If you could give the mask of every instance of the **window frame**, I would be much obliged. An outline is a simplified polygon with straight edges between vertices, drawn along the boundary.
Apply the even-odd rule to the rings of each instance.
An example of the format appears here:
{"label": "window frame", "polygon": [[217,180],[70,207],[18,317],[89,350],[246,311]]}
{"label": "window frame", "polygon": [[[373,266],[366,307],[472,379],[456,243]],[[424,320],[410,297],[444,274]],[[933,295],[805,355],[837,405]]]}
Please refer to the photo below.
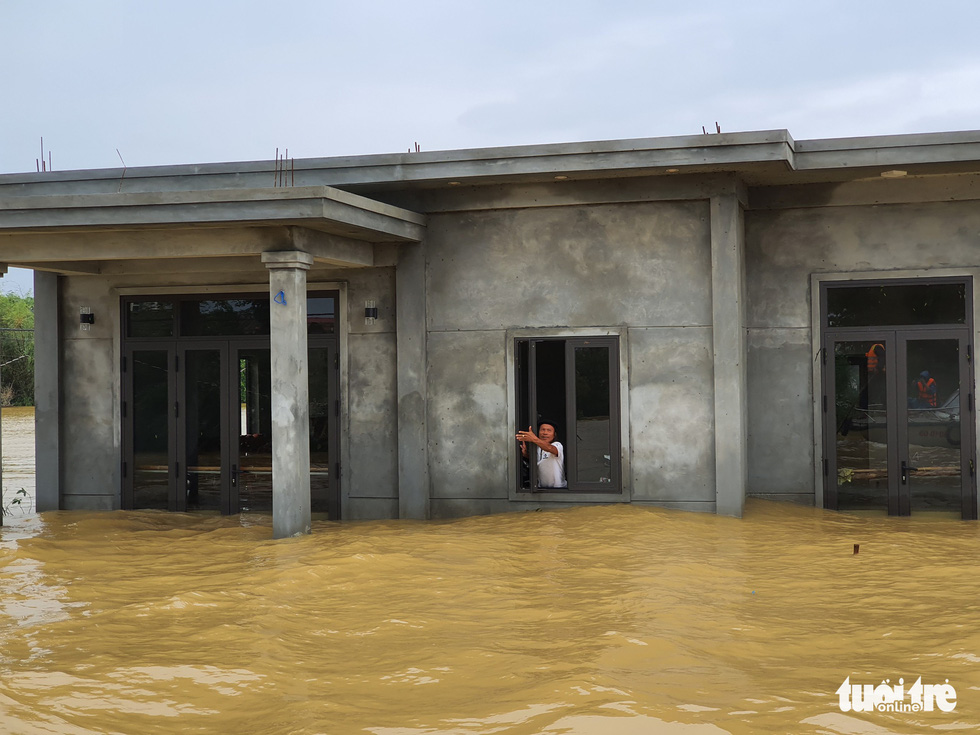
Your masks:
{"label": "window frame", "polygon": [[[508,480],[510,500],[530,502],[600,503],[629,502],[631,496],[628,415],[628,349],[627,330],[618,328],[565,328],[561,329],[516,329],[506,331],[506,348],[508,391]],[[566,355],[574,355],[574,350],[587,342],[609,347],[610,375],[611,465],[613,480],[609,489],[599,489],[598,483],[576,483],[574,463],[576,449],[569,437],[574,436],[575,418],[575,392],[567,389],[568,384],[573,384],[574,363],[566,359],[566,405],[567,436],[559,437],[565,447],[566,477],[570,487],[559,489],[525,489],[520,486],[520,459],[514,438],[520,415],[519,402],[525,395],[529,402],[528,411],[532,409],[528,387],[519,385],[518,363],[519,343],[525,340],[538,342],[564,340]]]}

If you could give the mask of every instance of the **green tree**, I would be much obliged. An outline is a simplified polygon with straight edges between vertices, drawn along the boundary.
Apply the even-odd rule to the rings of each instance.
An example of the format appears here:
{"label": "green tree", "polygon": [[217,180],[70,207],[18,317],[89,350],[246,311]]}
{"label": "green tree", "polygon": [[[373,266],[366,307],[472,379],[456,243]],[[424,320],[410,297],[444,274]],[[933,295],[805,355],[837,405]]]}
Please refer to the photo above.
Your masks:
{"label": "green tree", "polygon": [[34,404],[34,297],[14,294],[0,294],[0,404],[7,405],[28,406]]}

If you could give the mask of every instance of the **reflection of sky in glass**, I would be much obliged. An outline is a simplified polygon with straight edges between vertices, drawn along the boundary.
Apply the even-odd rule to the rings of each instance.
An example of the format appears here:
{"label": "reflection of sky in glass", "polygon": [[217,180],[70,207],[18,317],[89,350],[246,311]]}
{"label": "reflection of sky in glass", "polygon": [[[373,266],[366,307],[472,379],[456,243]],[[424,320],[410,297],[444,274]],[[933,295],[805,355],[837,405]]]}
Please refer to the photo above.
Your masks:
{"label": "reflection of sky in glass", "polygon": [[[270,301],[266,298],[241,298],[213,299],[178,299],[182,318],[180,330],[183,336],[225,336],[268,334],[269,325],[268,314]],[[173,337],[174,302],[148,300],[129,302],[129,324],[128,337]],[[308,332],[316,334],[331,334],[335,332],[336,302],[335,297],[320,296],[307,298],[307,312]]]}
{"label": "reflection of sky in glass", "polygon": [[229,307],[234,312],[239,312],[249,311],[257,308],[258,304],[257,300],[247,299],[230,299],[226,300],[208,300],[200,302],[199,311],[202,314],[209,314],[218,311],[226,311]]}
{"label": "reflection of sky in glass", "polygon": [[335,310],[334,298],[330,297],[311,297],[307,299],[307,316],[308,328],[310,332],[327,333],[332,333],[334,328]]}
{"label": "reflection of sky in glass", "polygon": [[827,327],[882,326],[937,324],[963,324],[966,320],[966,291],[964,283],[934,283],[930,284],[898,284],[861,286],[833,287],[827,290]]}
{"label": "reflection of sky in glass", "polygon": [[173,328],[173,306],[171,302],[155,301],[145,301],[141,302],[130,302],[129,307],[129,323],[128,332],[130,337],[152,337],[171,336]]}

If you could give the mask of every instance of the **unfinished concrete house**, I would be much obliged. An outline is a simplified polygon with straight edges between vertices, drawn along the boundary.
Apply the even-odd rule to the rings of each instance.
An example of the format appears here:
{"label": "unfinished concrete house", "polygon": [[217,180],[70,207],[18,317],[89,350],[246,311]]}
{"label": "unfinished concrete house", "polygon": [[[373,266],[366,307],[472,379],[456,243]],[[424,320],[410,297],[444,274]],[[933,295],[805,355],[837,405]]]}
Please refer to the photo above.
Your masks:
{"label": "unfinished concrete house", "polygon": [[[307,531],[312,519],[436,518],[592,503],[638,503],[740,516],[747,496],[901,515],[936,511],[967,520],[977,518],[974,350],[980,250],[980,131],[795,142],[786,130],[682,137],[302,160],[0,175],[0,263],[35,270],[38,509],[149,509],[233,513],[272,511],[278,537]],[[523,456],[516,432],[548,422],[562,446],[563,488],[543,481],[537,462]]]}

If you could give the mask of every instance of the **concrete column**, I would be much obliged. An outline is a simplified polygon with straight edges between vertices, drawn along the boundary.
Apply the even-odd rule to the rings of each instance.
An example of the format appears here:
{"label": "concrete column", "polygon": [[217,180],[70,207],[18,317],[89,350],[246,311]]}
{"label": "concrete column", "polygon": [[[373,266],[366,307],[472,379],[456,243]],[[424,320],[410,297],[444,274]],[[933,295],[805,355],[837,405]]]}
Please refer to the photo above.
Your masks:
{"label": "concrete column", "polygon": [[745,502],[747,479],[746,356],[744,262],[744,234],[743,211],[737,195],[733,194],[710,198],[712,283],[712,310],[714,369],[714,412],[716,513],[741,518]]}
{"label": "concrete column", "polygon": [[399,518],[427,519],[429,515],[429,477],[427,455],[426,405],[427,390],[426,385],[426,301],[424,244],[400,244],[396,273],[396,319],[398,418],[398,470]]}
{"label": "concrete column", "polygon": [[61,502],[61,472],[60,430],[61,418],[60,385],[59,278],[56,273],[34,271],[35,369],[35,461],[36,507],[38,511],[59,510]]}
{"label": "concrete column", "polygon": [[313,263],[313,257],[301,251],[263,252],[262,261],[270,271],[270,301],[272,410],[273,484],[273,523],[274,539],[289,537],[311,532],[309,427],[309,394],[307,332],[307,271]]}

